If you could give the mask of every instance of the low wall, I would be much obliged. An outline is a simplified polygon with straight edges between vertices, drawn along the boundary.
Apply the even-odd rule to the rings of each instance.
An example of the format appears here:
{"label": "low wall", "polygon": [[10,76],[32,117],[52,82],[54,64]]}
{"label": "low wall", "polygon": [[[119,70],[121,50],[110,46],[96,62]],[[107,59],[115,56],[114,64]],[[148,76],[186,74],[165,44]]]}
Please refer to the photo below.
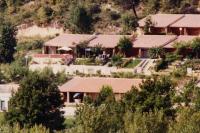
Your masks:
{"label": "low wall", "polygon": [[63,71],[65,71],[66,74],[74,75],[77,71],[78,72],[86,74],[97,74],[98,71],[101,71],[101,74],[104,75],[111,75],[111,73],[116,72],[133,72],[134,74],[134,69],[125,69],[121,68],[119,69],[116,67],[99,66],[94,66],[78,65],[70,65],[70,66],[54,64],[49,65],[47,64],[34,64],[30,65],[29,69],[34,71],[35,70],[41,70],[45,68],[45,67],[49,67],[52,68],[53,72],[55,73]]}

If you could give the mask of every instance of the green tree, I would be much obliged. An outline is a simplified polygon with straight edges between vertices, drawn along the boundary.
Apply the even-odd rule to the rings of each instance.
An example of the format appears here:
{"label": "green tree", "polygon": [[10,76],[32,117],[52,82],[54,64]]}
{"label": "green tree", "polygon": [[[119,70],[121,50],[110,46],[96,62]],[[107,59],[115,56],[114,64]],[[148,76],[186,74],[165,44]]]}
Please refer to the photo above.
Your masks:
{"label": "green tree", "polygon": [[39,20],[39,23],[43,23],[41,24],[46,23],[47,23],[51,20],[53,13],[53,9],[51,7],[47,6],[43,6],[41,7],[40,7],[38,11],[37,16]]}
{"label": "green tree", "polygon": [[164,56],[165,54],[164,49],[161,47],[153,47],[149,49],[148,52],[149,57],[153,59],[158,58],[160,58]]}
{"label": "green tree", "polygon": [[190,80],[188,83],[186,83],[182,89],[182,90],[178,96],[176,98],[177,101],[175,102],[178,102],[180,106],[181,105],[197,110],[200,111],[200,89],[197,85],[197,80],[195,79]]}
{"label": "green tree", "polygon": [[175,122],[175,120],[171,122],[170,126],[169,127],[169,133],[199,133],[200,131],[200,113],[199,111],[195,111],[191,109],[184,108],[183,107],[177,115],[177,118]]}
{"label": "green tree", "polygon": [[154,26],[154,22],[153,24],[152,19],[149,15],[145,20],[144,30],[143,28],[144,32],[144,34],[150,34],[151,32],[151,27]]}
{"label": "green tree", "polygon": [[92,18],[85,8],[82,6],[78,5],[78,6],[73,7],[70,12],[70,25],[68,26],[71,26],[73,32],[74,31],[76,33],[89,33],[91,31],[92,23]]}
{"label": "green tree", "polygon": [[17,44],[16,37],[16,31],[17,31],[15,26],[13,26],[10,22],[6,22],[4,21],[0,26],[0,62],[6,63],[10,63],[14,59],[13,56],[15,52],[16,42]]}
{"label": "green tree", "polygon": [[146,113],[142,113],[137,111],[137,112],[134,113],[130,112],[126,112],[124,116],[124,131],[127,133],[167,133],[168,127],[168,122],[163,112],[161,111],[150,112]]}
{"label": "green tree", "polygon": [[138,21],[138,19],[132,15],[128,14],[126,14],[122,16],[123,31],[123,33],[127,34],[131,34],[133,32],[131,31],[136,31],[138,26],[139,26]]}
{"label": "green tree", "polygon": [[[133,87],[132,90],[125,94],[125,95],[122,101],[126,109],[132,112],[138,111],[143,112],[148,112],[158,110],[163,110],[164,114],[168,116],[173,116],[174,111],[172,108],[173,104],[172,101],[172,97],[174,93],[174,88],[171,81],[166,77],[162,77],[161,79],[157,78],[144,80],[142,84],[141,83],[140,88]],[[137,90],[141,89],[140,90],[140,91]]]}
{"label": "green tree", "polygon": [[114,94],[111,87],[109,86],[103,86],[98,96],[95,101],[95,105],[98,106],[104,103],[114,102],[115,100]]}
{"label": "green tree", "polygon": [[60,110],[61,107],[63,107],[63,102],[62,102],[60,93],[56,84],[51,78],[46,75],[41,75],[43,74],[35,72],[31,72],[26,76],[28,77],[24,78],[20,84],[20,88],[18,90],[9,101],[9,109],[7,113],[6,114],[6,119],[9,124],[19,123],[21,127],[22,126],[26,126],[30,127],[36,124],[36,125],[40,125],[41,124],[46,127],[52,130],[59,129],[63,128],[64,116],[63,118],[62,113]]}
{"label": "green tree", "polygon": [[[101,91],[96,100],[97,101],[91,102],[89,103],[91,104],[86,103],[82,105],[78,106],[77,111],[75,116],[76,120],[75,118],[76,127],[70,132],[82,133],[84,132],[87,133],[115,133],[121,129],[122,129],[123,125],[122,113],[121,113],[120,109],[120,104],[115,101],[114,95],[112,91],[112,88],[107,86],[104,86]],[[94,104],[95,102],[99,104],[95,106]]]}
{"label": "green tree", "polygon": [[188,48],[188,46],[186,42],[178,42],[174,44],[174,46],[176,49],[175,53],[178,55],[183,55],[186,51]]}
{"label": "green tree", "polygon": [[192,41],[191,46],[191,47],[193,54],[196,58],[200,58],[200,38],[196,38]]}
{"label": "green tree", "polygon": [[130,50],[131,52],[133,45],[132,47],[132,43],[131,40],[127,37],[123,37],[122,39],[121,37],[117,45],[117,49],[118,47],[122,54],[123,53],[125,55],[127,55]]}

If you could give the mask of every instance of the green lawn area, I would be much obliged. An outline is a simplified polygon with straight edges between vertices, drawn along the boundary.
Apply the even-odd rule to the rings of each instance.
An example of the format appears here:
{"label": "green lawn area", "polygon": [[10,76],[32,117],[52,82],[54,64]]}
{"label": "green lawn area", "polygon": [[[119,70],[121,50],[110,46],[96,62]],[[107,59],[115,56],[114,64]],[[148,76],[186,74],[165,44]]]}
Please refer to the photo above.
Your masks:
{"label": "green lawn area", "polygon": [[74,64],[77,65],[101,65],[101,62],[97,60],[95,60],[91,58],[82,58],[80,59],[81,58],[77,59],[76,60]]}
{"label": "green lawn area", "polygon": [[133,68],[137,66],[141,61],[142,60],[136,59],[134,60],[132,60],[128,61],[125,65],[124,63],[124,68]]}

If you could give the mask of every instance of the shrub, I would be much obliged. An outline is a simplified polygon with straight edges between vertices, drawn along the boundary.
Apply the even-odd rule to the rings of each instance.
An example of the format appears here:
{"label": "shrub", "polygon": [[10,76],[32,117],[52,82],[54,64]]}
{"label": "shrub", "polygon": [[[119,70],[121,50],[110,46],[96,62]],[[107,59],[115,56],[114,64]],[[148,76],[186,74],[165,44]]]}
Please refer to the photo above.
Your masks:
{"label": "shrub", "polygon": [[187,72],[185,68],[179,68],[175,70],[172,72],[172,75],[177,78],[184,77],[187,73]]}
{"label": "shrub", "polygon": [[169,63],[171,63],[177,60],[181,59],[181,56],[171,53],[167,54],[166,55],[166,61]]}
{"label": "shrub", "polygon": [[156,64],[154,69],[156,70],[154,71],[160,71],[158,70],[166,69],[168,66],[168,62],[164,59],[160,59],[162,60],[158,60]]}
{"label": "shrub", "polygon": [[114,55],[113,57],[112,55],[111,62],[113,66],[115,66],[120,67],[123,62],[122,57],[121,55]]}
{"label": "shrub", "polygon": [[110,11],[109,14],[110,19],[113,20],[118,20],[120,18],[120,14],[115,11]]}

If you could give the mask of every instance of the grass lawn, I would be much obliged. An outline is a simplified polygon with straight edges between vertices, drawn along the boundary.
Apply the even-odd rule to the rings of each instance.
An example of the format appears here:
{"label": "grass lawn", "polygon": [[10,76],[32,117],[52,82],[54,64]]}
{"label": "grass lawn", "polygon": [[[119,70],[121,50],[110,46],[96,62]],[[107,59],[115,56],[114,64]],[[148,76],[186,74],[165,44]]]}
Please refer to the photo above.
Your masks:
{"label": "grass lawn", "polygon": [[128,62],[124,65],[124,68],[133,68],[137,66],[141,61],[142,60],[136,59],[134,60],[132,60]]}
{"label": "grass lawn", "polygon": [[101,62],[97,60],[93,60],[92,58],[83,58],[79,59],[76,59],[75,63],[73,64],[78,65],[101,65]]}

